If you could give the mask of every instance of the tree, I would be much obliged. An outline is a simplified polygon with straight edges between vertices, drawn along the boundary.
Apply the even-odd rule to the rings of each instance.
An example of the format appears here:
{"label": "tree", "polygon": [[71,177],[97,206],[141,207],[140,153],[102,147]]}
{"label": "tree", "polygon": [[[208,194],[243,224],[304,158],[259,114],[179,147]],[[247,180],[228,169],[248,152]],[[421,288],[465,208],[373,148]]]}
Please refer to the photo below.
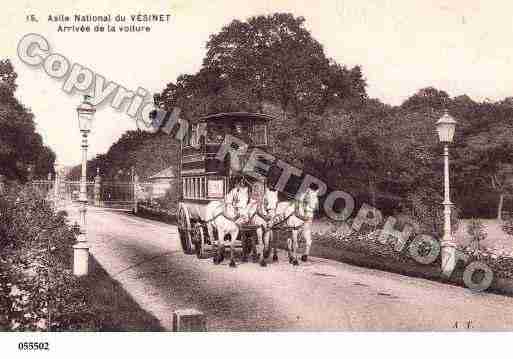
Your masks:
{"label": "tree", "polygon": [[[495,103],[476,103],[467,99],[457,99],[458,110],[462,114],[458,126],[461,134],[456,152],[459,159],[456,169],[458,175],[455,179],[457,188],[460,192],[460,198],[473,198],[477,201],[484,197],[493,198],[489,195],[497,192],[495,212],[498,219],[502,219],[502,210],[505,196],[512,192],[511,184],[513,173],[513,140],[511,136],[513,128],[513,109],[506,100]],[[481,203],[481,207],[487,204]]]}
{"label": "tree", "polygon": [[207,44],[207,53],[200,71],[192,75],[181,75],[156,96],[156,105],[168,111],[178,106],[182,111],[181,117],[190,120],[205,115],[218,112],[242,111],[267,113],[277,118],[271,124],[270,136],[275,155],[307,170],[317,171],[321,166],[318,128],[322,123],[327,109],[339,106],[349,109],[356,109],[363,106],[367,98],[363,76],[359,66],[349,69],[326,57],[321,46],[311,35],[305,27],[305,18],[279,13],[274,15],[253,17],[245,21],[234,21],[212,36]]}
{"label": "tree", "polygon": [[301,17],[295,18],[292,14],[278,13],[272,15],[253,17],[244,22],[236,20],[226,26],[217,34],[212,35],[207,45],[207,54],[203,62],[204,68],[215,69],[220,78],[227,83],[248,89],[253,100],[260,103],[265,100],[278,103],[284,111],[290,111],[295,115],[306,112],[322,113],[332,99],[344,97],[366,98],[365,85],[359,66],[350,70],[327,59],[320,44],[311,35],[304,25],[305,19]]}
{"label": "tree", "polygon": [[499,193],[499,201],[497,211],[497,219],[502,221],[502,215],[504,202],[504,198],[507,193],[511,194],[513,190],[513,164],[505,163],[498,163],[496,167],[495,173],[491,174],[491,187]]}
{"label": "tree", "polygon": [[[87,168],[88,180],[93,180],[96,175],[98,169],[101,175],[104,180],[111,180],[126,181],[130,180],[131,170],[133,166],[139,178],[143,179],[167,167],[178,164],[178,160],[177,156],[179,151],[175,140],[167,134],[162,132],[154,133],[137,130],[135,131],[128,131],[122,135],[120,139],[112,145],[106,153],[97,155],[94,159],[88,161]],[[76,165],[66,177],[71,180],[79,180],[81,175],[81,165]]]}
{"label": "tree", "polygon": [[42,146],[42,147],[38,155],[35,163],[34,174],[34,178],[39,179],[47,179],[49,173],[50,174],[54,175],[54,165],[56,156],[52,149],[47,146]]}
{"label": "tree", "polygon": [[2,129],[0,133],[0,167],[3,173],[7,178],[15,180],[27,180],[28,172],[29,167],[35,167],[37,175],[42,176],[41,171],[45,171],[44,177],[49,172],[53,172],[53,165],[55,160],[55,156],[51,150],[44,146],[41,136],[35,131],[34,116],[30,111],[15,98],[14,93],[16,89],[16,85],[15,81],[17,76],[12,65],[8,59],[0,60],[0,125]]}
{"label": "tree", "polygon": [[450,97],[445,91],[439,90],[433,87],[428,87],[421,89],[415,94],[406,100],[401,106],[403,109],[407,109],[412,111],[417,110],[421,110],[429,108],[440,110],[446,108],[450,101]]}
{"label": "tree", "polygon": [[482,185],[497,192],[499,196],[497,207],[497,219],[502,220],[502,211],[505,195],[513,190],[513,141],[511,135],[513,128],[513,124],[508,123],[497,124],[486,131],[482,131],[469,138],[466,142],[465,163],[468,172],[472,174],[477,182]]}

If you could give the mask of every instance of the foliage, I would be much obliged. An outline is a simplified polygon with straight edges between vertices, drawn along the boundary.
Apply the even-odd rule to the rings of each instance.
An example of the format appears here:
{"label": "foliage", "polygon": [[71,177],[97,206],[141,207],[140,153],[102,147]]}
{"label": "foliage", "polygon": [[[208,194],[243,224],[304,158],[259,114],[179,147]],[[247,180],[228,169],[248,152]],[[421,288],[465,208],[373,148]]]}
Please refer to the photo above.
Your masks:
{"label": "foliage", "polygon": [[53,166],[55,159],[55,155],[52,150],[44,145],[41,135],[36,132],[34,120],[34,115],[31,111],[18,101],[14,94],[17,86],[16,81],[17,75],[11,63],[7,58],[0,61],[0,126],[2,130],[0,133],[0,167],[3,175],[12,180],[26,180],[29,175],[30,169],[32,169],[30,175],[34,178],[46,178],[48,174],[53,172]]}
{"label": "foliage", "polygon": [[173,213],[176,213],[178,209],[178,201],[180,197],[179,187],[178,189],[176,185],[172,185],[166,192],[164,196],[159,198],[155,199],[157,209],[159,209]]}
{"label": "foliage", "polygon": [[[402,213],[407,215],[416,223],[420,226],[420,232],[434,236],[436,238],[441,239],[443,235],[444,220],[444,216],[441,196],[437,195],[426,188],[420,188],[409,195],[407,202],[403,204]],[[451,231],[454,233],[457,229],[459,225],[459,220],[461,211],[457,206],[453,206],[451,210]]]}
{"label": "foliage", "polygon": [[50,206],[36,189],[29,187],[23,187],[12,183],[7,189],[0,200],[0,246],[16,248],[39,243],[41,236],[45,236],[45,231],[53,231],[65,227],[64,218],[62,215],[54,215]]}
{"label": "foliage", "polygon": [[217,83],[239,84],[248,90],[255,101],[269,100],[278,104],[286,111],[290,111],[296,115],[305,112],[322,113],[324,109],[333,99],[350,97],[365,98],[365,84],[359,66],[350,70],[326,58],[321,44],[314,39],[304,25],[305,19],[286,13],[276,13],[271,15],[252,17],[245,21],[233,21],[218,33],[211,36],[207,46],[207,53],[203,63],[205,69],[214,69],[219,76]]}
{"label": "foliage", "polygon": [[[154,134],[147,132],[138,130],[127,132],[116,142],[111,146],[106,154],[97,155],[95,159],[88,161],[87,168],[87,172],[90,180],[94,180],[98,169],[103,180],[131,181],[132,167],[134,168],[136,173],[141,181],[161,170],[172,165],[176,165],[178,158],[178,145],[174,139],[168,135],[161,132]],[[79,180],[81,175],[81,167],[78,165],[72,169],[68,175],[68,179]]]}
{"label": "foliage", "polygon": [[401,106],[403,109],[407,109],[411,111],[415,111],[422,110],[428,107],[439,110],[445,109],[449,103],[450,99],[449,95],[444,91],[439,90],[433,87],[429,87],[418,90],[418,92],[403,102]]}
{"label": "foliage", "polygon": [[504,232],[512,236],[513,236],[513,216],[509,216],[504,222],[502,226]]}
{"label": "foliage", "polygon": [[66,223],[65,212],[54,214],[51,207],[38,192],[31,188],[14,185],[7,188],[0,201],[0,327],[9,330],[67,330],[83,328],[90,317],[88,307],[84,299],[85,291],[79,280],[71,275],[71,248],[76,236]]}
{"label": "foliage", "polygon": [[178,209],[178,203],[180,196],[180,191],[178,187],[172,183],[171,187],[165,192],[164,196],[150,200],[141,201],[140,203],[143,207],[148,208],[157,212],[163,212],[169,215],[175,215]]}
{"label": "foliage", "polygon": [[[253,17],[245,21],[234,20],[209,38],[202,67],[195,74],[182,74],[155,96],[156,105],[170,112],[175,106],[181,109],[181,117],[188,120],[216,112],[243,111],[267,113],[275,117],[270,129],[272,151],[275,156],[324,180],[330,189],[345,190],[359,201],[370,201],[372,205],[384,204],[382,211],[390,213],[416,192],[437,193],[442,189],[443,168],[442,149],[435,132],[435,124],[446,108],[458,122],[454,143],[450,147],[451,183],[452,200],[459,205],[464,216],[488,216],[501,211],[505,196],[510,195],[513,178],[513,139],[512,135],[513,109],[511,97],[494,103],[477,102],[465,95],[452,98],[446,91],[432,87],[421,88],[399,106],[389,106],[366,96],[364,74],[359,66],[349,68],[326,57],[323,47],[307,30],[304,18],[285,13]],[[88,173],[95,175],[97,166],[105,179],[128,179],[132,165],[142,179],[177,162],[177,143],[168,135],[161,133],[152,134],[141,131],[129,131],[108,152],[90,161]],[[80,172],[78,166],[74,172],[77,178]]]}

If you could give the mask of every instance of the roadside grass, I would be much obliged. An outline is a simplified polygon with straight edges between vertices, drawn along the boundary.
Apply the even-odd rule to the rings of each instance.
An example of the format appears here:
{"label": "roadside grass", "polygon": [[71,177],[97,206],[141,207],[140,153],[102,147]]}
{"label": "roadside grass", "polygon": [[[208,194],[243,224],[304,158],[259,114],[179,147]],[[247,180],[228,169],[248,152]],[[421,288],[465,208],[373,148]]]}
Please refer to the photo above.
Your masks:
{"label": "roadside grass", "polygon": [[110,331],[114,332],[123,331],[164,331],[158,319],[149,313],[143,310],[123,288],[119,282],[111,278],[109,275],[93,256],[90,256],[90,274],[82,279],[83,284],[87,292],[85,299],[90,308],[91,318],[94,322],[90,329],[96,331]]}

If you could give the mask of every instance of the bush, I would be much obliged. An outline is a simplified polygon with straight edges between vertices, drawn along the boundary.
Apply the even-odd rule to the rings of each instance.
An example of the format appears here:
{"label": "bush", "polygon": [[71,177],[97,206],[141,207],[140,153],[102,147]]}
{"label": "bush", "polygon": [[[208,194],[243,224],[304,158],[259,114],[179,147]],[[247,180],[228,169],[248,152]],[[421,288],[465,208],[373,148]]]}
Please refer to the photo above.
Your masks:
{"label": "bush", "polygon": [[[408,201],[403,207],[402,214],[403,214],[409,217],[421,227],[418,230],[422,233],[429,234],[437,238],[442,238],[443,234],[444,217],[442,201],[442,197],[431,190],[426,188],[423,188],[416,191],[408,196]],[[458,229],[461,210],[457,206],[453,206],[451,210],[451,229],[453,233]]]}
{"label": "bush", "polygon": [[144,202],[140,203],[153,209],[158,211],[171,213],[175,214],[178,209],[178,204],[180,196],[179,195],[179,189],[177,185],[172,185],[166,192],[164,196],[159,198],[156,198],[151,201]]}
{"label": "bush", "polygon": [[54,213],[49,203],[45,201],[41,194],[30,188],[12,184],[0,199],[0,328],[7,330],[59,330],[82,329],[88,324],[84,322],[88,317],[88,309],[84,299],[85,294],[79,280],[71,274],[72,245],[75,241],[75,234],[67,224],[64,212]]}
{"label": "bush", "polygon": [[504,232],[510,235],[513,235],[513,217],[508,217],[504,222],[502,227],[503,227]]}

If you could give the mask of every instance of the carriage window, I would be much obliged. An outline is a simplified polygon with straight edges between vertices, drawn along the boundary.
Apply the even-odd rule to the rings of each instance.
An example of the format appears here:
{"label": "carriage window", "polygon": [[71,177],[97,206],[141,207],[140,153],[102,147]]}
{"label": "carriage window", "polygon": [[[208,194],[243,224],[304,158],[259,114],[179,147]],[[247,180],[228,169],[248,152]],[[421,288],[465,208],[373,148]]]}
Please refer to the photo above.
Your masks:
{"label": "carriage window", "polygon": [[184,178],[182,184],[183,182],[183,194],[184,198],[191,199],[202,199],[206,198],[206,187],[207,183],[206,178],[202,177],[191,177],[189,178]]}
{"label": "carriage window", "polygon": [[193,198],[194,196],[193,178],[188,178],[187,181],[187,194],[188,198]]}
{"label": "carriage window", "polygon": [[198,135],[198,126],[197,124],[193,124],[191,127],[190,145],[195,146],[197,145],[199,140]]}
{"label": "carriage window", "polygon": [[183,190],[185,199],[186,198],[190,198],[191,196],[190,190],[191,186],[191,179],[189,178],[185,178],[184,181],[184,188]]}
{"label": "carriage window", "polygon": [[264,124],[255,124],[252,129],[251,136],[252,142],[256,145],[266,145],[267,143],[267,126]]}
{"label": "carriage window", "polygon": [[200,192],[200,196],[201,198],[205,198],[206,196],[206,180],[203,176],[200,180],[201,181]]}
{"label": "carriage window", "polygon": [[187,130],[183,138],[183,145],[186,146],[190,146],[191,144],[191,133],[190,128],[191,130],[190,124],[187,128]]}
{"label": "carriage window", "polygon": [[213,180],[215,179],[209,179],[208,182],[208,197],[213,198],[223,198],[224,196],[224,187],[225,183],[224,183],[223,179],[219,179]]}

